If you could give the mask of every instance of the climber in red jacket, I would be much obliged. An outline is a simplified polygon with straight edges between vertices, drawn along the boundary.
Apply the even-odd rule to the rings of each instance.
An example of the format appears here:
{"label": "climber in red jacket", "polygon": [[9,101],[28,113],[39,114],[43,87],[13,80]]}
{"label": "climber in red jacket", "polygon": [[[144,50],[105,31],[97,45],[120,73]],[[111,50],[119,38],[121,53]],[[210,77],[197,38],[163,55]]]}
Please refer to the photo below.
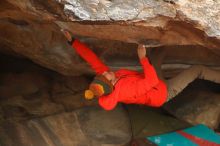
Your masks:
{"label": "climber in red jacket", "polygon": [[82,43],[78,40],[73,38],[67,30],[63,30],[64,35],[65,35],[69,42],[75,50],[92,68],[96,72],[96,76],[85,93],[85,97],[88,99],[92,99],[93,97],[97,97],[99,101],[99,105],[106,110],[112,110],[116,106],[118,102],[129,104],[141,104],[156,107],[160,106],[174,97],[179,93],[191,82],[197,78],[201,78],[220,83],[220,77],[219,72],[209,69],[203,66],[193,66],[187,70],[183,71],[182,73],[171,79],[165,82],[159,79],[155,70],[153,66],[149,62],[148,58],[146,56],[146,49],[143,45],[139,45],[137,51],[138,56],[143,69],[143,73],[131,70],[123,69],[113,72],[89,49],[86,45]]}
{"label": "climber in red jacket", "polygon": [[149,62],[146,56],[146,51],[144,45],[139,45],[137,51],[138,49],[138,55],[144,72],[142,73],[135,71],[125,69],[121,69],[115,72],[110,71],[108,67],[104,64],[102,62],[87,46],[76,39],[72,40],[72,38],[68,31],[64,31],[67,38],[72,46],[81,57],[90,64],[92,68],[96,73],[97,75],[94,80],[90,85],[90,90],[87,90],[85,94],[86,98],[92,98],[94,94],[94,96],[98,97],[99,102],[100,106],[106,110],[110,110],[114,108],[117,104],[119,102],[130,104],[132,103],[137,104],[141,104],[158,107],[162,105],[166,100],[167,94],[167,90],[166,86],[164,82],[158,78],[153,66]]}

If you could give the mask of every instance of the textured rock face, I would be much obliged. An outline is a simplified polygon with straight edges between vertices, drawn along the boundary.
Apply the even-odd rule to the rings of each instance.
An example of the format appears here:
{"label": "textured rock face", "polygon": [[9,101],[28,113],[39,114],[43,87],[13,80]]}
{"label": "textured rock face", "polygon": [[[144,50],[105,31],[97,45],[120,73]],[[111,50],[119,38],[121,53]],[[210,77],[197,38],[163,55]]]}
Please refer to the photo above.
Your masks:
{"label": "textured rock face", "polygon": [[[0,133],[1,145],[6,146],[10,145],[23,146],[33,145],[38,146],[49,146],[47,145],[56,146],[60,145],[67,146],[83,146],[81,145],[90,146],[98,146],[107,145],[120,146],[128,144],[131,137],[131,134],[128,120],[126,115],[122,109],[118,107],[115,111],[107,112],[96,107],[92,107],[79,110],[69,113],[64,113],[43,118],[39,119],[35,119],[27,121],[20,123],[14,123],[8,122],[1,125],[3,125],[0,129]],[[114,118],[116,120],[110,120]]]}
{"label": "textured rock face", "polygon": [[[125,145],[130,141],[132,132],[131,134],[130,123],[126,111],[119,105],[114,111],[106,111],[97,106],[97,100],[87,101],[83,95],[83,91],[87,88],[90,77],[80,76],[67,77],[45,69],[24,59],[14,59],[10,63],[10,57],[6,56],[8,63],[1,66],[5,69],[0,71],[0,144],[3,146],[28,146],[32,145],[37,146],[55,146],[59,145],[68,146],[79,146],[84,145],[95,146],[99,146],[107,144],[115,145]],[[1,56],[1,60],[3,60],[4,56]],[[14,63],[16,66],[12,67]]]}
{"label": "textured rock face", "polygon": [[[120,20],[127,21],[132,21],[149,20],[159,16],[167,17],[173,19],[186,20],[190,21],[195,22],[198,28],[205,31],[208,36],[216,37],[220,38],[220,14],[219,16],[220,11],[219,6],[220,8],[220,2],[212,0],[198,0],[194,1],[188,0],[172,0],[168,1],[158,0],[141,0],[143,1],[135,0],[117,0],[113,1],[105,0],[90,0],[92,1],[84,0],[61,0],[62,3],[64,3],[64,10],[71,18],[71,14],[76,16],[82,20],[88,20],[92,21],[99,20],[106,20],[110,21],[111,20],[116,21]],[[157,25],[160,27],[162,25]]]}
{"label": "textured rock face", "polygon": [[[220,1],[212,1],[206,0],[194,1],[186,0],[180,1],[176,0],[172,1],[168,1],[158,0],[160,1],[152,0],[135,1],[133,0],[117,0],[113,1],[103,0],[94,0],[90,1],[84,0],[61,0],[62,3],[64,3],[64,10],[71,20],[75,21],[80,20],[97,21],[97,20],[114,22],[121,21],[129,21],[129,24],[133,24],[135,26],[142,26],[142,29],[150,30],[155,32],[157,34],[151,33],[147,33],[151,36],[142,36],[145,38],[158,39],[164,44],[189,44],[206,45],[201,42],[199,42],[199,38],[195,39],[192,35],[196,33],[189,34],[188,33],[188,37],[194,38],[194,41],[189,38],[184,39],[184,35],[187,35],[186,33],[184,34],[184,30],[178,33],[178,30],[172,29],[171,31],[170,27],[174,27],[171,23],[174,23],[178,29],[178,27],[189,29],[189,28],[193,31],[204,31],[204,34],[201,33],[200,35],[207,35],[210,37],[215,37],[219,39],[220,35],[220,18],[219,13]],[[182,41],[176,42],[178,39],[168,41],[162,39],[168,39],[167,36],[179,36]],[[126,40],[129,41],[136,41],[139,39],[135,36],[132,38],[127,37],[132,40]],[[164,38],[154,38],[156,34]],[[72,16],[77,16],[77,18],[73,18]],[[196,36],[199,37],[202,39],[202,36]]]}
{"label": "textured rock face", "polygon": [[113,1],[105,0],[90,0],[92,1],[84,0],[81,1],[77,0],[61,0],[62,3],[64,3],[64,10],[67,14],[71,14],[71,13],[75,15],[80,19],[85,20],[113,20],[117,21],[118,20],[144,20],[148,18],[152,18],[156,16],[157,15],[161,15],[171,17],[175,17],[176,13],[174,6],[172,9],[172,5],[168,5],[170,4],[163,1],[147,0],[143,1],[133,0],[117,0]]}
{"label": "textured rock face", "polygon": [[179,118],[189,122],[189,123],[196,124],[202,123],[214,129],[217,129],[220,123],[220,100],[219,96],[220,86],[217,84],[210,82],[202,80],[198,80],[194,82],[188,87],[180,94],[172,101],[171,101],[165,105],[165,108],[168,108],[168,110]]}

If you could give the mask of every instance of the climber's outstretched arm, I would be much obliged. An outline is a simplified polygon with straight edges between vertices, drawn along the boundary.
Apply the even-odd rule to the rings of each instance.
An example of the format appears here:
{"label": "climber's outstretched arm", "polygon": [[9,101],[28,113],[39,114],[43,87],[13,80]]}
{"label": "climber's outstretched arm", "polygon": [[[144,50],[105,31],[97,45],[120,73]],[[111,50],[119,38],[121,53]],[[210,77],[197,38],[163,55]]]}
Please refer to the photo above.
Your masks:
{"label": "climber's outstretched arm", "polygon": [[76,39],[72,37],[70,33],[66,30],[62,30],[62,31],[67,39],[68,39],[68,41],[78,54],[89,64],[96,73],[97,74],[102,74],[107,71],[109,71],[109,68],[98,58],[96,54],[92,51],[83,43]]}
{"label": "climber's outstretched arm", "polygon": [[109,70],[109,69],[96,55],[96,54],[89,49],[86,45],[82,43],[78,40],[75,40],[72,44],[72,46],[81,57],[89,64],[96,73],[97,74],[103,74],[104,72]]}
{"label": "climber's outstretched arm", "polygon": [[146,56],[146,49],[143,45],[139,45],[138,48],[138,50],[137,51],[140,62],[143,68],[144,73],[146,82],[149,87],[150,88],[151,88],[157,85],[159,81],[157,74],[154,68],[151,63],[150,63],[148,58]]}

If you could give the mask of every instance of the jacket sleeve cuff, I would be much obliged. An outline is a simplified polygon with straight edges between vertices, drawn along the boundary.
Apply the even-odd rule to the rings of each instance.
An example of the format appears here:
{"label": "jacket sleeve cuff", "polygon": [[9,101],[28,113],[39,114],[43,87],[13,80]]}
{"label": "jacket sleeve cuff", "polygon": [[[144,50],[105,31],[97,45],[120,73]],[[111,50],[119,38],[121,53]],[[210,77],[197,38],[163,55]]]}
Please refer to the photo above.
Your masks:
{"label": "jacket sleeve cuff", "polygon": [[69,43],[72,47],[72,45],[76,39],[73,37],[72,37],[71,41],[68,41],[68,45]]}

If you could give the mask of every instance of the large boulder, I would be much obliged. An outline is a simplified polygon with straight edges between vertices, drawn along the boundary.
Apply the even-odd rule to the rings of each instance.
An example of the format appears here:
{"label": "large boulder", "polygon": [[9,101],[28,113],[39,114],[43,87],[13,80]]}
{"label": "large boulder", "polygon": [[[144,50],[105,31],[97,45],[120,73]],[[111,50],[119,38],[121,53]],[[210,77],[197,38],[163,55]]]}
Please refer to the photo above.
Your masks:
{"label": "large boulder", "polygon": [[109,112],[105,111],[98,107],[90,107],[81,109],[68,113],[64,113],[43,118],[30,120],[25,122],[17,123],[6,122],[0,125],[0,138],[2,146],[14,145],[19,146],[31,146],[29,145],[38,146],[49,146],[47,145],[56,146],[60,145],[67,146],[100,146],[107,145],[118,146],[122,146],[128,144],[131,138],[131,133],[129,120],[125,111],[120,107],[119,107],[114,110]]}

